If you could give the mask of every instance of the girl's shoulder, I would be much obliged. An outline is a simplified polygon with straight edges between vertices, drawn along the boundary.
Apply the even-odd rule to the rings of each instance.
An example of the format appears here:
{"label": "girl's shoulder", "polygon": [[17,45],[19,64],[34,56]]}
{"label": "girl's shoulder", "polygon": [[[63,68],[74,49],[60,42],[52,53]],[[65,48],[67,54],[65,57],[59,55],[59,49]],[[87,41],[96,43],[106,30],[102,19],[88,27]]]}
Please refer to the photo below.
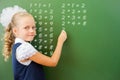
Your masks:
{"label": "girl's shoulder", "polygon": [[16,57],[18,61],[19,62],[24,65],[28,65],[32,62],[29,60],[25,62],[20,62],[24,60],[25,60],[34,55],[37,51],[30,43],[26,42],[22,43],[16,50]]}

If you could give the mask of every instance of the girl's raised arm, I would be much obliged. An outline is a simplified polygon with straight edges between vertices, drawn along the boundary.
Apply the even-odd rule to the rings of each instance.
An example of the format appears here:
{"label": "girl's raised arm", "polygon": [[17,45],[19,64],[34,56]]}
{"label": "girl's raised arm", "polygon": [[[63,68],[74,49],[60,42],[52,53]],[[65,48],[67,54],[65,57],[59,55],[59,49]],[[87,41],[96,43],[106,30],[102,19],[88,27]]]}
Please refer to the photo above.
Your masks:
{"label": "girl's raised arm", "polygon": [[67,35],[65,31],[63,30],[62,30],[58,38],[58,40],[56,48],[52,56],[50,57],[49,57],[45,55],[43,55],[43,54],[38,52],[31,57],[29,59],[39,64],[51,67],[55,67],[57,64],[59,60],[61,53],[63,44],[67,38]]}

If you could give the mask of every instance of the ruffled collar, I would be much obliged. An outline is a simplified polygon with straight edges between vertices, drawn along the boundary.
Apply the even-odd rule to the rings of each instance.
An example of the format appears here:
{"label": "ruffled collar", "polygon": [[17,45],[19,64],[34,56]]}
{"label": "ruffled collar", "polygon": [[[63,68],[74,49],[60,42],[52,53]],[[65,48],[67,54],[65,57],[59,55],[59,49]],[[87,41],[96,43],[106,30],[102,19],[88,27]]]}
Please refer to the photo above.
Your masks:
{"label": "ruffled collar", "polygon": [[15,38],[15,43],[24,43],[25,41],[20,38]]}

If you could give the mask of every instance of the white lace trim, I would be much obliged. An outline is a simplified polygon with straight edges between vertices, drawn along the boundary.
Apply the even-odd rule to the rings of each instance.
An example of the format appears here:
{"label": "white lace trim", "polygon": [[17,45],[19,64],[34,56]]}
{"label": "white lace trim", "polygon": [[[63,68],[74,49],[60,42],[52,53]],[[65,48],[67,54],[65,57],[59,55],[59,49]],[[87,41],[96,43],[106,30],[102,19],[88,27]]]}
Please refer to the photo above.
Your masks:
{"label": "white lace trim", "polygon": [[16,57],[19,62],[24,65],[29,65],[31,62],[31,60],[28,60],[24,62],[21,62],[21,60],[23,60],[27,59],[35,54],[37,51],[30,43],[25,42],[23,43],[17,48],[16,53]]}

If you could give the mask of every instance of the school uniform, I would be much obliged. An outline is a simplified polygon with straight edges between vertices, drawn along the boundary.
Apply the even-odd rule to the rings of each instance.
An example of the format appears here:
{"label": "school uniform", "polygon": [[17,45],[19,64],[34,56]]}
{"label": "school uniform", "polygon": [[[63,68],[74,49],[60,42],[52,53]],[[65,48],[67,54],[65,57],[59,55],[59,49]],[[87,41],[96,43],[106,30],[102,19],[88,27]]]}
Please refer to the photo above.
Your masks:
{"label": "school uniform", "polygon": [[27,59],[35,54],[37,51],[30,43],[26,42],[23,40],[19,38],[17,38],[16,37],[15,42],[12,49],[12,60],[13,68],[14,76],[14,80],[45,80],[45,74],[44,76],[43,66],[34,62],[30,60],[24,61],[26,62],[21,62],[21,60],[23,60]]}

